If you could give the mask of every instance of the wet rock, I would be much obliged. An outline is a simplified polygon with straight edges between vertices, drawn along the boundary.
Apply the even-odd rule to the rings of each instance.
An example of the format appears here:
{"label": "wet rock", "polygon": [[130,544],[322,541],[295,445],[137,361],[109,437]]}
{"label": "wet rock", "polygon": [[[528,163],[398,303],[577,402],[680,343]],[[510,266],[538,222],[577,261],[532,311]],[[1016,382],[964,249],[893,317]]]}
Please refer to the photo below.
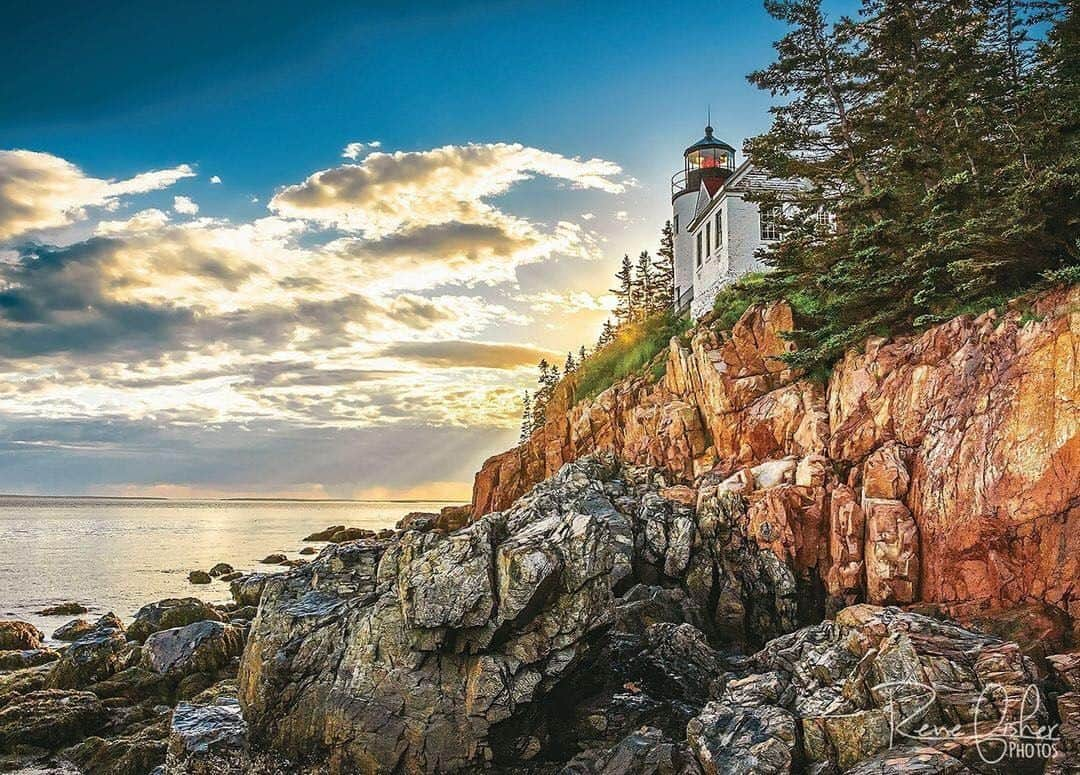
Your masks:
{"label": "wet rock", "polygon": [[933,748],[918,746],[898,746],[868,759],[845,771],[843,775],[974,775],[974,771],[968,768],[961,760]]}
{"label": "wet rock", "polygon": [[269,575],[256,573],[243,576],[230,583],[230,592],[235,602],[240,606],[258,606],[260,598]]}
{"label": "wet rock", "polygon": [[123,629],[123,625],[115,614],[108,612],[93,623],[83,619],[75,619],[63,625],[53,632],[52,638],[59,641],[70,642],[74,641],[96,629],[108,627]]}
{"label": "wet rock", "polygon": [[226,573],[219,577],[219,580],[227,582],[231,582],[237,579],[243,578],[246,574],[240,571],[232,571],[234,572]]}
{"label": "wet rock", "polygon": [[62,689],[81,688],[105,679],[128,666],[135,653],[122,630],[112,627],[101,627],[90,632],[70,644],[63,652],[61,657],[54,665],[47,681],[49,688]]}
{"label": "wet rock", "polygon": [[148,727],[131,734],[106,738],[95,736],[89,737],[63,752],[63,758],[72,761],[87,775],[144,775],[165,762],[167,746],[168,726],[163,723]]}
{"label": "wet rock", "polygon": [[289,559],[279,563],[280,566],[291,568],[299,567],[306,564],[307,560],[297,558],[295,559]]}
{"label": "wet rock", "polygon": [[413,530],[421,532],[426,532],[434,528],[437,519],[439,515],[435,513],[423,512],[409,512],[396,523],[396,528],[401,531]]}
{"label": "wet rock", "polygon": [[273,553],[263,558],[260,562],[262,564],[275,565],[284,562],[287,558],[286,554],[278,553]]}
{"label": "wet rock", "polygon": [[338,525],[336,526],[331,526],[322,531],[318,531],[309,535],[302,540],[306,541],[329,541],[334,534],[345,529],[345,525]]}
{"label": "wet rock", "polygon": [[34,626],[26,622],[15,620],[2,620],[0,624],[0,650],[14,650],[35,649],[41,646],[44,635]]}
{"label": "wet rock", "polygon": [[51,669],[49,665],[34,667],[0,674],[0,707],[2,707],[15,696],[27,694],[44,688],[48,674]]}
{"label": "wet rock", "polygon": [[305,556],[317,554],[317,550],[313,547],[303,547],[298,553]]}
{"label": "wet rock", "polygon": [[791,713],[777,706],[765,705],[755,707],[716,701],[708,704],[687,726],[687,741],[706,775],[778,775],[792,772],[797,739],[796,722]]}
{"label": "wet rock", "polygon": [[222,775],[233,772],[250,772],[247,750],[247,726],[235,697],[221,697],[214,704],[198,705],[186,702],[179,703],[173,713],[168,742],[166,771],[170,773],[183,773],[191,775]]}
{"label": "wet rock", "polygon": [[[702,771],[684,743],[669,740],[660,729],[644,726],[623,739],[610,750],[599,754],[586,771],[598,775],[699,775]],[[575,772],[572,766],[567,768],[571,772]]]}
{"label": "wet rock", "polygon": [[234,572],[234,568],[229,563],[219,562],[209,569],[209,575],[216,578],[230,574]]}
{"label": "wet rock", "polygon": [[76,615],[86,613],[90,610],[85,606],[76,602],[65,602],[53,606],[47,607],[37,612],[38,615],[46,616],[61,615]]}
{"label": "wet rock", "polygon": [[257,613],[257,607],[248,605],[240,607],[228,614],[228,618],[230,622],[235,622],[239,621],[248,622],[252,620]]}
{"label": "wet rock", "polygon": [[106,723],[107,713],[104,704],[92,693],[80,691],[62,691],[53,689],[32,692],[12,699],[0,709],[0,752],[9,752],[19,745],[34,746],[54,750],[97,731]]}
{"label": "wet rock", "polygon": [[185,675],[193,673],[210,673],[222,667],[243,651],[244,637],[243,630],[235,626],[214,621],[202,621],[185,626],[157,632],[150,635],[145,642],[142,651],[142,666],[158,673],[171,673]]}
{"label": "wet rock", "polygon": [[212,579],[210,575],[207,572],[199,570],[189,572],[188,579],[189,583],[199,585],[211,583]]}
{"label": "wet rock", "polygon": [[189,597],[177,599],[165,599],[142,607],[135,615],[132,622],[127,629],[127,638],[142,644],[151,633],[204,620],[223,621],[224,617],[212,606],[196,598]]}
{"label": "wet rock", "polygon": [[29,668],[49,663],[58,659],[59,655],[56,651],[48,648],[39,648],[27,650],[8,650],[0,651],[0,671],[11,671]]}

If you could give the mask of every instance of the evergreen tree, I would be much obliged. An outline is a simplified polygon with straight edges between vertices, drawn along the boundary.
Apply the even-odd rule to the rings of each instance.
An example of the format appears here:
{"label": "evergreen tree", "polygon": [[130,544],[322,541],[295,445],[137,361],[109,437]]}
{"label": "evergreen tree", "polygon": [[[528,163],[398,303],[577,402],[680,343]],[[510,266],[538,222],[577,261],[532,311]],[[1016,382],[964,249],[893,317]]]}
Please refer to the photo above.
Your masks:
{"label": "evergreen tree", "polygon": [[566,360],[564,364],[563,374],[564,376],[568,375],[574,371],[576,367],[572,352],[568,352]]}
{"label": "evergreen tree", "polygon": [[615,329],[610,320],[610,319],[604,322],[597,344],[597,349],[601,349],[613,340],[615,335]]}
{"label": "evergreen tree", "polygon": [[636,266],[635,289],[637,300],[635,305],[638,319],[644,319],[656,311],[655,291],[652,264],[652,259],[647,250],[643,250],[639,255]]}
{"label": "evergreen tree", "polygon": [[522,411],[521,428],[519,438],[519,444],[525,444],[529,439],[533,430],[532,407],[532,400],[528,391],[523,392],[522,405]]}
{"label": "evergreen tree", "polygon": [[579,350],[578,364],[579,368],[585,361],[587,356],[586,346],[582,345]]}
{"label": "evergreen tree", "polygon": [[532,432],[536,431],[543,427],[547,419],[547,408],[559,378],[557,368],[551,365],[545,358],[538,363],[538,387],[534,395],[532,414]]}
{"label": "evergreen tree", "polygon": [[[773,112],[772,129],[749,143],[752,157],[775,174],[806,180],[806,189],[787,196],[782,223],[786,237],[767,252],[764,260],[776,268],[764,295],[791,299],[803,321],[792,363],[809,367],[825,365],[870,334],[922,326],[1030,287],[1041,275],[1077,266],[1080,230],[1077,128],[1076,7],[1068,2],[1009,0],[863,0],[860,17],[827,24],[816,0],[768,0],[766,10],[792,27],[776,46],[777,62],[749,76],[753,83],[785,99]],[[836,216],[836,229],[822,229],[816,220],[823,207]],[[1045,42],[1030,44],[1032,26],[1050,24]],[[758,197],[761,207],[774,206],[776,195]]]}
{"label": "evergreen tree", "polygon": [[624,254],[620,269],[615,276],[618,287],[609,291],[615,295],[617,302],[615,313],[616,318],[621,325],[630,322],[635,318],[636,310],[636,300],[635,279],[633,271],[633,265],[628,254]]}
{"label": "evergreen tree", "polygon": [[660,243],[653,266],[655,292],[654,297],[654,309],[661,311],[671,306],[676,302],[674,283],[674,234],[672,224],[669,219],[664,225],[661,231]]}

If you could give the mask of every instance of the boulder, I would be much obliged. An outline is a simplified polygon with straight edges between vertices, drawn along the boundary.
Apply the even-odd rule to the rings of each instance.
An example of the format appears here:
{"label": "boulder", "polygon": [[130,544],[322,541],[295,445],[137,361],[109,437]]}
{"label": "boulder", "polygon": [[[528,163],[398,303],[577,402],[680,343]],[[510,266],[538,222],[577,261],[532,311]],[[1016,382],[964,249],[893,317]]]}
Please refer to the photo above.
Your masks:
{"label": "boulder", "polygon": [[38,615],[45,616],[72,615],[87,613],[90,610],[85,606],[76,602],[66,602],[47,607],[37,612]]}
{"label": "boulder", "polygon": [[92,736],[63,751],[63,758],[78,765],[82,773],[89,775],[145,775],[164,763],[167,749],[168,726],[164,723],[149,726],[131,734],[107,738]]}
{"label": "boulder", "polygon": [[179,703],[173,713],[169,735],[166,772],[189,775],[222,775],[252,772],[247,755],[247,726],[235,697],[222,697],[212,704],[200,705],[184,702]]}
{"label": "boulder", "polygon": [[234,572],[234,568],[229,563],[219,562],[209,569],[209,575],[216,578],[230,574]]}
{"label": "boulder", "polygon": [[218,670],[243,651],[244,633],[239,627],[214,621],[202,621],[181,627],[156,632],[150,635],[144,643],[142,653],[142,666],[155,672],[185,675],[192,673],[208,673]]}
{"label": "boulder", "polygon": [[73,620],[63,625],[53,632],[52,639],[67,642],[72,642],[92,631],[99,628],[108,627],[123,629],[123,625],[115,614],[108,612],[93,623],[81,618]]}
{"label": "boulder", "polygon": [[55,661],[60,656],[57,652],[48,648],[39,648],[27,650],[6,650],[0,651],[0,671],[9,671],[20,670],[45,664]]}
{"label": "boulder", "polygon": [[967,767],[964,762],[948,754],[933,748],[922,746],[897,746],[864,761],[849,769],[844,771],[844,775],[975,775],[975,771]]}
{"label": "boulder", "polygon": [[230,584],[230,593],[238,606],[258,606],[265,584],[270,575],[257,573],[246,575],[234,580]]}
{"label": "boulder", "polygon": [[246,574],[240,571],[232,571],[234,572],[226,573],[219,577],[220,581],[231,582],[237,579],[243,578]]}
{"label": "boulder", "polygon": [[287,561],[287,555],[280,553],[273,553],[263,558],[260,562],[262,564],[275,565]]}
{"label": "boulder", "polygon": [[47,682],[49,688],[62,689],[83,688],[91,684],[105,679],[128,666],[135,652],[128,642],[123,630],[113,627],[100,627],[89,632],[70,644],[54,664]]}
{"label": "boulder", "polygon": [[313,547],[304,547],[299,550],[298,554],[307,556],[308,555],[312,555],[317,554],[317,550]]}
{"label": "boulder", "polygon": [[10,752],[17,746],[24,745],[35,746],[55,750],[73,741],[94,733],[103,727],[107,718],[106,707],[94,694],[82,691],[62,691],[53,689],[32,692],[12,699],[0,708],[0,753]]}
{"label": "boulder", "polygon": [[782,708],[770,705],[751,706],[715,701],[710,703],[687,725],[687,741],[706,775],[786,775],[792,771],[797,739],[796,722],[791,713]]}
{"label": "boulder", "polygon": [[331,526],[322,531],[318,531],[309,535],[302,540],[306,541],[329,541],[334,534],[345,529],[345,525],[337,525],[335,526]]}
{"label": "boulder", "polygon": [[212,579],[209,573],[201,570],[193,570],[188,575],[188,581],[192,584],[200,585],[211,583]]}
{"label": "boulder", "polygon": [[34,626],[26,622],[15,620],[1,620],[0,625],[0,650],[14,650],[35,649],[41,646],[44,635]]}
{"label": "boulder", "polygon": [[151,633],[204,620],[223,621],[224,617],[210,605],[196,598],[190,597],[177,599],[170,598],[146,605],[139,609],[127,629],[127,638],[142,644]]}

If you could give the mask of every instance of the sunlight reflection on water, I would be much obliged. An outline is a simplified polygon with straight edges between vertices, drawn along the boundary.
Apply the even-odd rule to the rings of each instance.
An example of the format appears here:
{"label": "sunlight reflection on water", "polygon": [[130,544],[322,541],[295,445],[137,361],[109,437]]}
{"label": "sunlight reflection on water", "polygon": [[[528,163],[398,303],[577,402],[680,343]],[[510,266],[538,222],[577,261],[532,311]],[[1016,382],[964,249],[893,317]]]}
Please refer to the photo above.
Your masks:
{"label": "sunlight reflection on water", "polygon": [[300,540],[306,535],[334,524],[377,529],[391,526],[409,511],[437,511],[445,503],[413,502],[159,501],[151,500],[0,498],[0,617],[29,620],[48,634],[73,616],[38,616],[33,612],[58,602],[77,601],[90,608],[89,618],[111,610],[126,620],[143,604],[167,597],[194,596],[214,602],[229,599],[228,584],[216,581],[209,585],[191,585],[186,579],[190,570],[205,569],[224,561],[241,571],[278,569],[257,562],[272,552],[283,552],[293,559],[306,544]]}

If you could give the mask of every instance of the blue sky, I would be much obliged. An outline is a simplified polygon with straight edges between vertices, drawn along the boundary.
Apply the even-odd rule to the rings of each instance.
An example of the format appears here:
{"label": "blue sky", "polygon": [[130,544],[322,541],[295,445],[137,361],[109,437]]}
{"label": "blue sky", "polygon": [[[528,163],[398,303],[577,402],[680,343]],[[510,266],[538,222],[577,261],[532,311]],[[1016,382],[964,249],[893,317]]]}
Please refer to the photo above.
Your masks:
{"label": "blue sky", "polygon": [[[0,36],[6,75],[0,90],[0,283],[0,415],[0,492],[461,496],[482,458],[513,442],[516,395],[532,381],[532,357],[590,343],[605,315],[605,290],[620,254],[653,248],[670,207],[668,179],[681,163],[681,149],[701,136],[707,105],[718,135],[734,145],[767,126],[769,98],[746,83],[745,74],[771,59],[771,42],[784,32],[757,3],[445,2],[425,11],[405,3],[293,3],[11,3]],[[415,457],[413,467],[370,462],[400,455]],[[347,143],[366,145],[343,159]]]}

